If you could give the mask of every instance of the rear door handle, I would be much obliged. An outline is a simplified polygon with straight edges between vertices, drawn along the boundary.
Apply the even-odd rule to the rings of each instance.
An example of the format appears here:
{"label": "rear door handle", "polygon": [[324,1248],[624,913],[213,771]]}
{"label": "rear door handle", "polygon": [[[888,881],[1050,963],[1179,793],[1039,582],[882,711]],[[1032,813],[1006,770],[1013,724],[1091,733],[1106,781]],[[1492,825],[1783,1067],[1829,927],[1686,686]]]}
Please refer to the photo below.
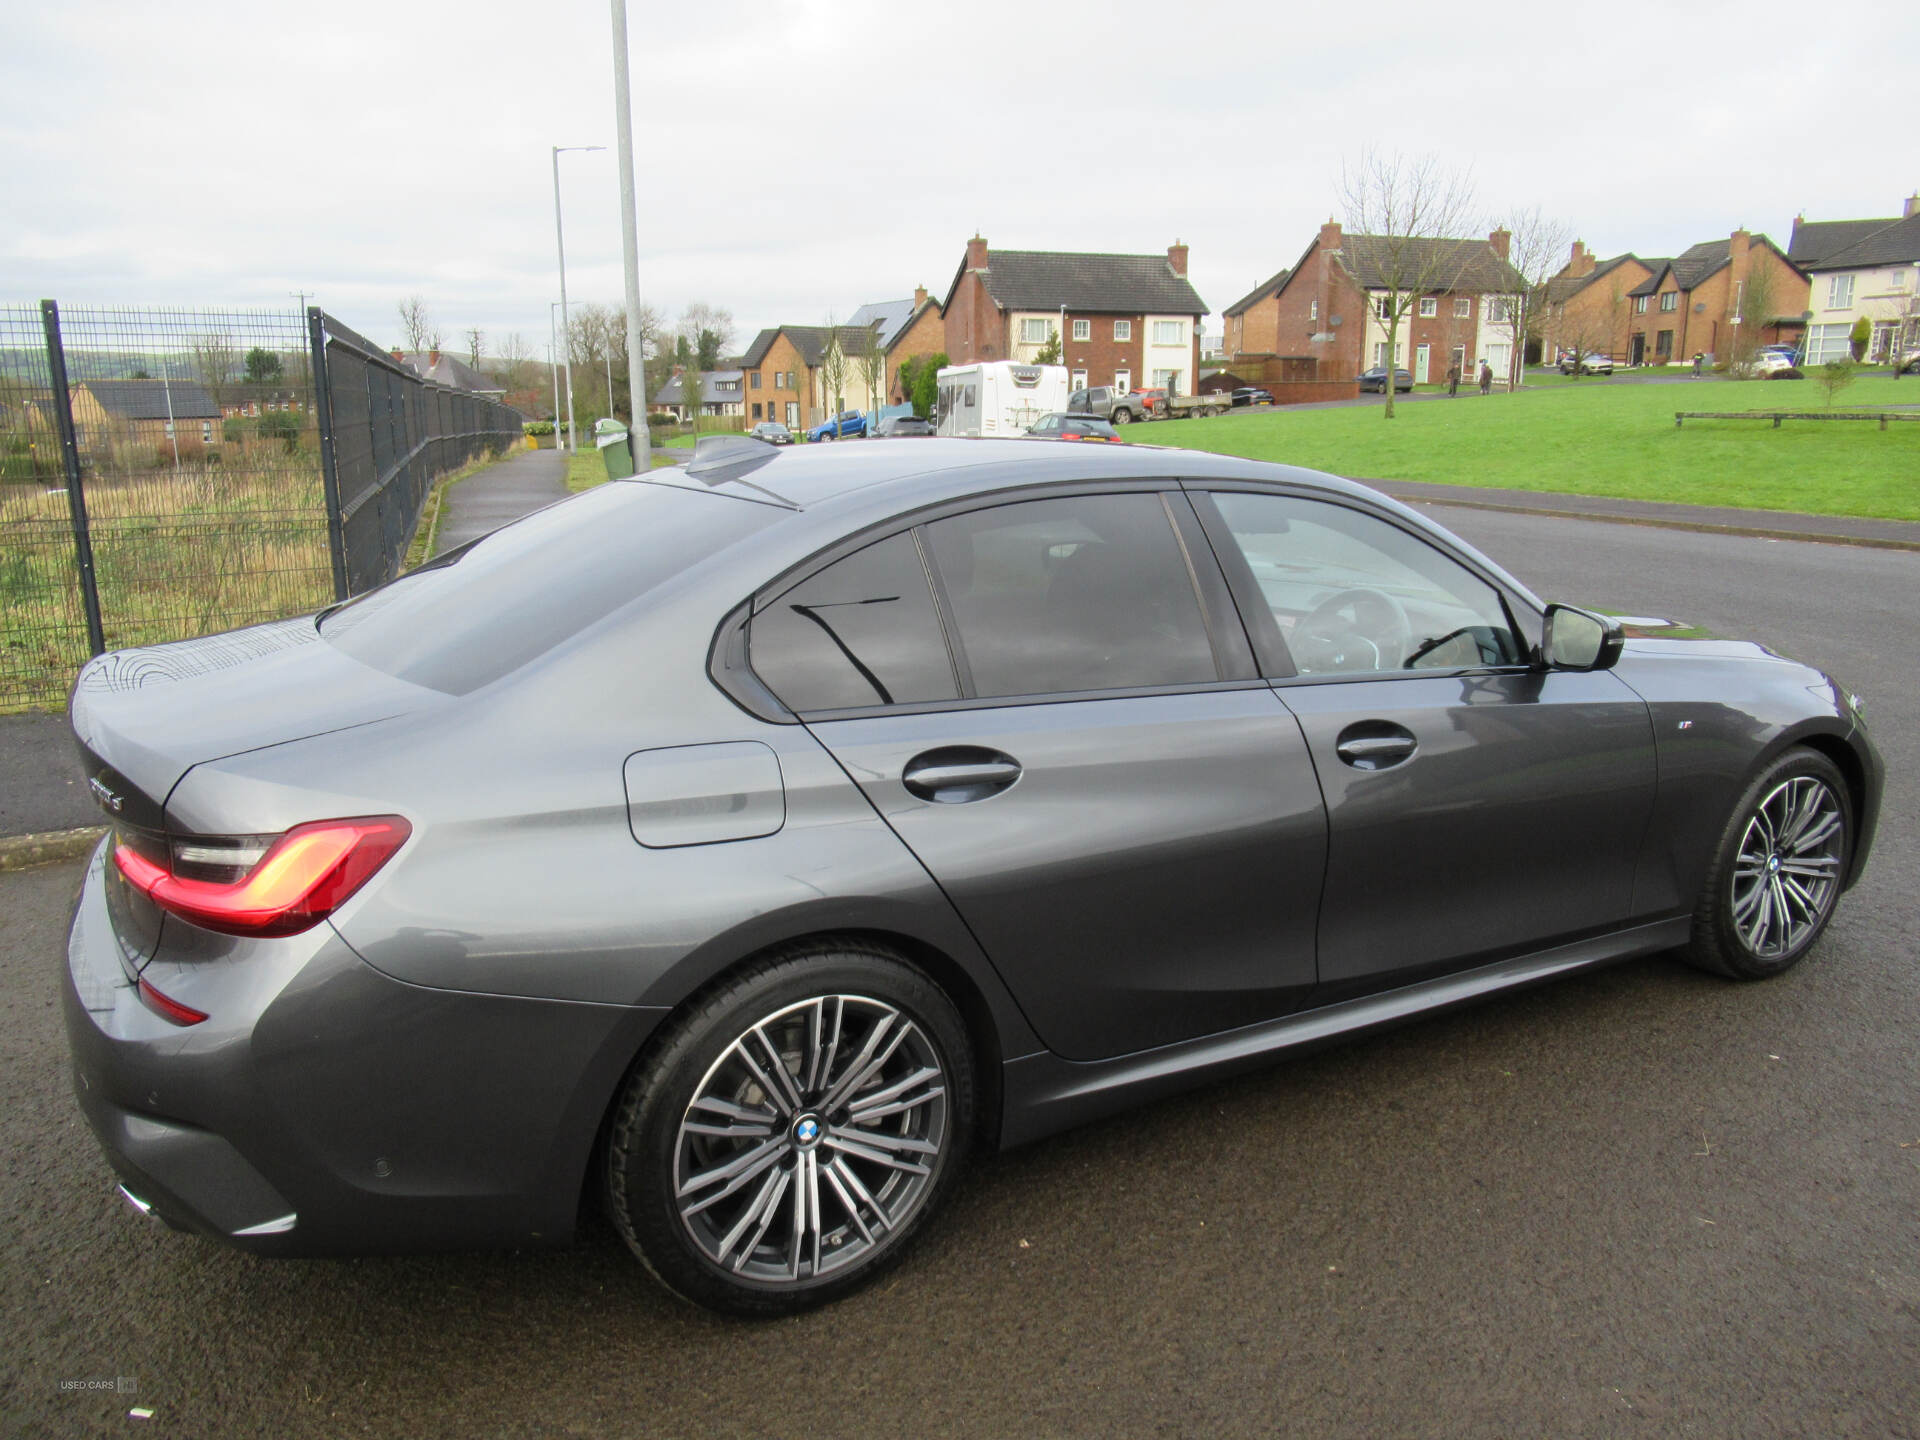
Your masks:
{"label": "rear door handle", "polygon": [[1415,753],[1417,746],[1415,737],[1400,726],[1385,721],[1368,721],[1351,726],[1342,731],[1336,743],[1336,753],[1343,762],[1356,769],[1368,771],[1384,769],[1402,763]]}
{"label": "rear door handle", "polygon": [[1003,753],[978,747],[949,747],[921,753],[908,762],[902,773],[902,784],[914,796],[937,803],[956,804],[988,798],[1009,788],[1023,774],[1020,764]]}

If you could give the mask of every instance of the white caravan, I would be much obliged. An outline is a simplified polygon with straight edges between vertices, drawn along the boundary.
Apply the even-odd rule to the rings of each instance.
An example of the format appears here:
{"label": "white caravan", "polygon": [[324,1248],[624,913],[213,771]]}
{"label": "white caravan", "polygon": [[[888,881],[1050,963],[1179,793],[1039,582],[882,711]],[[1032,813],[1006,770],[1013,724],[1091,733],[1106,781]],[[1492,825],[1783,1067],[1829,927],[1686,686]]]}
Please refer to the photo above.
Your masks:
{"label": "white caravan", "polygon": [[991,437],[1021,436],[1043,415],[1065,410],[1070,378],[1065,366],[1021,364],[999,361],[942,368],[938,373],[937,433],[942,436]]}

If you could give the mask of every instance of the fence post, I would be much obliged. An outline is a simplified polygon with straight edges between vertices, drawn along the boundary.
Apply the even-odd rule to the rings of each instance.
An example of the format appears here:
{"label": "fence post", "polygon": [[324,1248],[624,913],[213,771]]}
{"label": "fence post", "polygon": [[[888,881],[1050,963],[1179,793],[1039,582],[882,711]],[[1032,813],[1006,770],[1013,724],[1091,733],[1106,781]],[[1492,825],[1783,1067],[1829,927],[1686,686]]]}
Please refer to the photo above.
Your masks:
{"label": "fence post", "polygon": [[56,301],[42,300],[42,314],[52,400],[62,453],[75,553],[91,655],[98,656],[106,650],[100,610],[97,581],[63,346]]}
{"label": "fence post", "polygon": [[337,469],[323,316],[319,307],[307,307],[307,320],[312,359],[316,424],[318,431],[332,575],[336,602],[348,599],[348,587],[343,516]]}

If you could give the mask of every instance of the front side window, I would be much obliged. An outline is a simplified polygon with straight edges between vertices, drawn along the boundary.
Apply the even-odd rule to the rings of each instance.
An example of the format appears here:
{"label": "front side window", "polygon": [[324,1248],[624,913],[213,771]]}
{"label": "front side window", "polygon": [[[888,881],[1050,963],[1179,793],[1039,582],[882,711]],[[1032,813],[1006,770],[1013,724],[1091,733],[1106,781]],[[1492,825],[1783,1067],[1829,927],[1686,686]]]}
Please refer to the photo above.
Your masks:
{"label": "front side window", "polygon": [[1152,342],[1155,346],[1184,344],[1186,339],[1184,322],[1176,320],[1155,320],[1152,326]]}
{"label": "front side window", "polygon": [[1525,653],[1495,588],[1431,545],[1381,519],[1347,507],[1297,497],[1247,493],[1215,493],[1212,498],[1249,567],[1294,664],[1301,675],[1467,669],[1523,663]]}
{"label": "front side window", "polygon": [[1636,296],[1634,299],[1634,313],[1639,314],[1643,314],[1647,313],[1647,296]]}
{"label": "front side window", "polygon": [[1433,297],[1422,297],[1419,302],[1419,315],[1424,318],[1433,318],[1437,316],[1437,300]]}
{"label": "front side window", "polygon": [[1113,339],[1117,342],[1130,342],[1132,338],[1132,322],[1128,320],[1115,320],[1113,324]]}
{"label": "front side window", "polygon": [[978,697],[1001,697],[1210,682],[1219,678],[1185,554],[1159,494],[1142,493],[1049,499],[1000,506],[932,523],[925,531],[948,598],[956,631]]}
{"label": "front side window", "polygon": [[762,373],[758,371],[754,371],[751,375],[751,388],[756,389],[762,388]]}
{"label": "front side window", "polygon": [[875,543],[825,568],[756,612],[749,627],[749,660],[756,673],[789,708],[799,712],[953,699],[959,694],[918,546],[910,532]]}
{"label": "front side window", "polygon": [[1310,301],[1309,314],[1309,321],[1317,321],[1319,317],[1318,303],[1317,298]]}
{"label": "front side window", "polygon": [[1660,311],[1665,312],[1674,312],[1677,307],[1677,292],[1670,291],[1663,293],[1660,297]]}
{"label": "front side window", "polygon": [[1026,318],[1021,321],[1021,342],[1025,344],[1045,344],[1050,337],[1051,329],[1050,323],[1045,318]]}
{"label": "front side window", "polygon": [[1080,342],[1090,341],[1091,327],[1091,320],[1081,319],[1074,319],[1072,323],[1072,337],[1074,341]]}

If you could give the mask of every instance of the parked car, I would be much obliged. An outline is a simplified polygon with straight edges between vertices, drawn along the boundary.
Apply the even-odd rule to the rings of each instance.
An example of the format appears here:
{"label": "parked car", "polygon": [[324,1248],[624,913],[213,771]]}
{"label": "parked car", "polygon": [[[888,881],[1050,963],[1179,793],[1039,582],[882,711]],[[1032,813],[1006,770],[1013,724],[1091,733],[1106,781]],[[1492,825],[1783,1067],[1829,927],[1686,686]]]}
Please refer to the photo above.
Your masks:
{"label": "parked car", "polygon": [[1764,350],[1755,355],[1746,365],[1736,368],[1737,373],[1753,378],[1774,379],[1803,379],[1803,373],[1796,365],[1791,355],[1774,350]]}
{"label": "parked car", "polygon": [[867,434],[867,422],[864,414],[856,410],[844,410],[836,416],[813,427],[808,432],[808,439],[815,442],[839,439],[863,437]]}
{"label": "parked car", "polygon": [[1131,398],[1145,408],[1148,419],[1162,419],[1167,417],[1166,401],[1167,395],[1166,387],[1139,387],[1130,392]]}
{"label": "parked car", "polygon": [[1920,347],[1915,347],[1904,352],[1900,360],[1897,373],[1901,374],[1910,373],[1920,374]]}
{"label": "parked car", "polygon": [[1583,356],[1570,352],[1560,355],[1558,366],[1561,374],[1568,375],[1578,373],[1592,375],[1612,375],[1614,371],[1614,361],[1610,356],[1599,352],[1589,352]]}
{"label": "parked car", "polygon": [[625,1243],[678,1295],[729,1313],[783,1314],[845,1295],[897,1261],[980,1145],[1013,1146],[1261,1062],[1547,979],[1673,948],[1698,967],[1742,981],[1781,975],[1810,952],[1869,857],[1884,774],[1857,697],[1820,671],[1734,640],[1636,639],[1605,615],[1553,604],[1429,519],[1353,481],[1270,463],[1160,448],[938,439],[847,454],[734,439],[705,446],[687,466],[588,489],[320,614],[95,658],[79,672],[69,712],[87,782],[111,831],[86,865],[59,980],[76,1099],[136,1209],[263,1256],[563,1244],[596,1194]]}
{"label": "parked car", "polygon": [[[1359,388],[1361,392],[1374,392],[1385,393],[1386,372],[1384,367],[1375,367],[1361,373],[1359,377]],[[1413,387],[1413,380],[1409,371],[1397,367],[1394,371],[1394,389],[1400,393],[1410,392]]]}
{"label": "parked car", "polygon": [[777,421],[762,421],[754,425],[747,433],[752,438],[762,440],[775,445],[787,445],[793,443],[792,433],[786,425]]}
{"label": "parked car", "polygon": [[1232,391],[1232,403],[1234,407],[1272,405],[1276,402],[1270,391],[1259,387],[1239,387]]}
{"label": "parked car", "polygon": [[1042,417],[1026,432],[1033,438],[1079,441],[1103,441],[1123,443],[1122,438],[1112,424],[1094,415],[1080,415],[1064,413],[1054,413]]}
{"label": "parked car", "polygon": [[936,433],[934,423],[929,419],[911,415],[896,415],[882,418],[874,432],[877,437],[897,437],[932,436]]}
{"label": "parked car", "polygon": [[1067,398],[1066,409],[1068,413],[1092,415],[1117,425],[1139,422],[1151,418],[1151,402],[1137,392],[1123,392],[1112,387],[1101,386],[1072,391]]}

